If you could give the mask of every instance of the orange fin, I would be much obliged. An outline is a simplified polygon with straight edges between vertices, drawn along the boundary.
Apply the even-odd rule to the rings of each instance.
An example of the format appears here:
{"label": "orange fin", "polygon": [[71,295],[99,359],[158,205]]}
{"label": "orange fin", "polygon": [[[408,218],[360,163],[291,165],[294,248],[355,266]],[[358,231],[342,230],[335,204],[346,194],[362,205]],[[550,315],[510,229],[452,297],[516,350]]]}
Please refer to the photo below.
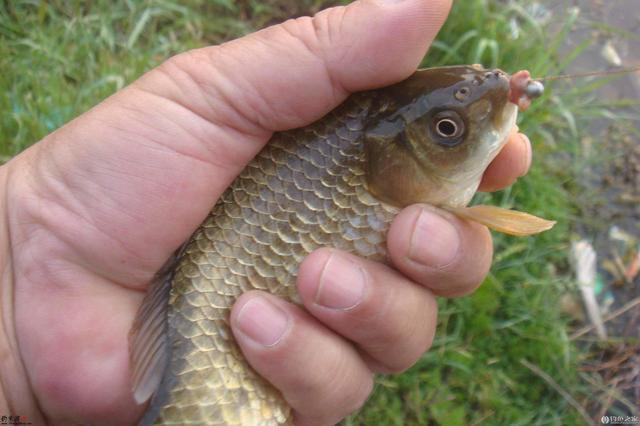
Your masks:
{"label": "orange fin", "polygon": [[472,207],[452,208],[445,208],[462,218],[480,223],[496,231],[515,236],[527,236],[543,232],[552,228],[556,222],[547,220],[527,213],[493,206],[483,205],[477,205]]}

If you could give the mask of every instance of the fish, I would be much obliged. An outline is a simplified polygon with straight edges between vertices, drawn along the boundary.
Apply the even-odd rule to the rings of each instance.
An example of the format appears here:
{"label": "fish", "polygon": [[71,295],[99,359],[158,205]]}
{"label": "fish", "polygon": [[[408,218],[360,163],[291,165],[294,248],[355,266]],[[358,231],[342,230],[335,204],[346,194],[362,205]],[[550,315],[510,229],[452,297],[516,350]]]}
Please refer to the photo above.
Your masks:
{"label": "fish", "polygon": [[225,191],[204,222],[156,275],[145,297],[129,334],[134,398],[138,404],[150,403],[139,424],[280,425],[292,424],[291,410],[279,392],[250,367],[234,339],[229,325],[230,308],[242,293],[256,288],[299,304],[295,283],[299,263],[312,251],[328,245],[368,259],[389,264],[386,249],[386,234],[392,219],[402,208],[415,203],[426,203],[443,208],[461,217],[515,235],[530,235],[549,229],[555,223],[525,213],[488,206],[467,207],[479,184],[484,171],[506,142],[516,122],[519,108],[525,109],[532,98],[541,95],[541,89],[525,70],[511,76],[498,69],[487,70],[478,65],[421,69],[403,81],[384,88],[353,94],[341,105],[314,124],[298,129],[277,133]]}

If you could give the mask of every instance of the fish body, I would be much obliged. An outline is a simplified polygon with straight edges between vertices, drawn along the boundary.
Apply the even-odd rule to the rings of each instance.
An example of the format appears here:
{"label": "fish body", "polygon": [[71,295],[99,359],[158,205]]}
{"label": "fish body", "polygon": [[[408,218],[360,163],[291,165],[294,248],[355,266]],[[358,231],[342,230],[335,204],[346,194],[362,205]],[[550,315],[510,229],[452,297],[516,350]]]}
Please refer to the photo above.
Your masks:
{"label": "fish body", "polygon": [[475,192],[485,169],[506,141],[517,117],[517,107],[509,101],[509,77],[500,71],[465,66],[420,70],[403,82],[381,89],[356,94],[314,125],[277,134],[233,182],[192,237],[158,275],[142,305],[131,334],[131,347],[135,398],[140,404],[152,398],[141,424],[274,425],[291,423],[290,409],[277,390],[251,369],[233,338],[228,321],[231,306],[242,293],[257,288],[297,303],[295,283],[299,263],[312,251],[328,245],[372,260],[386,262],[386,234],[391,221],[400,208],[420,201],[450,208],[464,208]]}

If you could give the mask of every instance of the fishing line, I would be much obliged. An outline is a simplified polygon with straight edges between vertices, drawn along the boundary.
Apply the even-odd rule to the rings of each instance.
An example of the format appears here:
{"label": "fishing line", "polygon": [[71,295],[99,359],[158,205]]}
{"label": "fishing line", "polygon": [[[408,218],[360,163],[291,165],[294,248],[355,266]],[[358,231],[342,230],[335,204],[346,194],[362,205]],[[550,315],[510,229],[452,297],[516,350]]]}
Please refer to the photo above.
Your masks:
{"label": "fishing line", "polygon": [[561,79],[578,78],[597,76],[611,75],[628,73],[640,71],[640,64],[632,67],[616,69],[605,71],[597,71],[582,73],[543,77],[534,79],[537,81],[549,81]]}

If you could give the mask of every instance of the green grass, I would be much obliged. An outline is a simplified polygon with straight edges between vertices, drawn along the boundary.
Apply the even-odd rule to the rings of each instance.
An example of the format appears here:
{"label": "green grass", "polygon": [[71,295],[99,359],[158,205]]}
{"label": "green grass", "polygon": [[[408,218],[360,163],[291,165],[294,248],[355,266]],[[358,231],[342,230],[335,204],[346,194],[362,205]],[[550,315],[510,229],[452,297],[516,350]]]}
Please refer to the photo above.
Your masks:
{"label": "green grass", "polygon": [[[582,355],[567,336],[567,322],[557,307],[561,295],[573,286],[566,258],[571,227],[578,213],[571,200],[576,174],[580,119],[602,114],[600,108],[577,108],[594,88],[576,86],[560,93],[548,86],[547,94],[520,118],[520,126],[535,143],[536,161],[530,174],[505,192],[481,196],[482,201],[530,212],[559,221],[553,230],[536,238],[518,239],[496,235],[496,258],[492,272],[480,290],[471,297],[455,300],[441,300],[440,324],[434,346],[411,371],[399,376],[379,378],[375,393],[360,413],[346,420],[346,424],[371,425],[438,424],[448,425],[483,424],[516,425],[579,424],[583,421],[574,408],[523,362],[538,366],[579,402],[588,398],[589,391],[576,372]],[[233,38],[289,16],[316,10],[330,2],[277,0],[266,1],[195,0],[182,4],[176,0],[113,2],[61,2],[13,1],[0,4],[0,135],[0,163],[84,111],[176,52]],[[526,68],[539,77],[559,72],[572,58],[557,53],[575,16],[566,15],[567,23],[553,36],[520,5],[484,0],[456,1],[451,17],[423,64],[428,66],[459,63],[479,63],[511,72]],[[514,38],[513,23],[518,25],[520,35]],[[573,53],[578,54],[585,45],[580,45]]]}

